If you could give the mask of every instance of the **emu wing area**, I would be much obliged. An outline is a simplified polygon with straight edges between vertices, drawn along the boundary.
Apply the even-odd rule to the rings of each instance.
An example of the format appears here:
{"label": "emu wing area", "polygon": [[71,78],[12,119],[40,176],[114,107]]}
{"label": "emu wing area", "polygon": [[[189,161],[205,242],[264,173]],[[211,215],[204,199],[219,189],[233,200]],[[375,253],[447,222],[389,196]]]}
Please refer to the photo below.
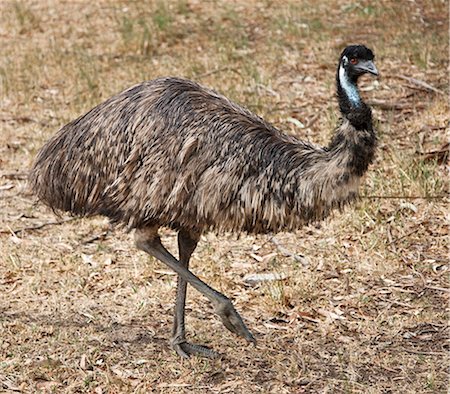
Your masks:
{"label": "emu wing area", "polygon": [[[106,215],[112,222],[134,228],[157,224],[174,228],[193,228],[255,232],[275,231],[281,228],[300,227],[290,213],[297,185],[286,182],[293,168],[312,165],[316,148],[283,134],[260,118],[217,93],[190,81],[173,78],[162,78],[137,85],[111,98],[62,128],[42,149],[32,170],[30,182],[40,199],[55,210],[68,211],[78,215]],[[295,163],[303,152],[306,159]]]}

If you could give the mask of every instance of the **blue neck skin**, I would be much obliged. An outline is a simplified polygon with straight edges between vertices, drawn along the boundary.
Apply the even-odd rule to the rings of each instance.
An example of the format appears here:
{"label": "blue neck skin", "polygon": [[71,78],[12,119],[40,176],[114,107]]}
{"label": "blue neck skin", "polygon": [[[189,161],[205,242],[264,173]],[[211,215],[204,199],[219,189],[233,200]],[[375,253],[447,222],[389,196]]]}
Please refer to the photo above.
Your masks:
{"label": "blue neck skin", "polygon": [[[356,83],[352,82],[348,77],[345,69],[342,63],[339,68],[339,82],[348,99],[353,107],[361,107],[361,100]],[[342,62],[346,62],[347,58],[344,58]]]}

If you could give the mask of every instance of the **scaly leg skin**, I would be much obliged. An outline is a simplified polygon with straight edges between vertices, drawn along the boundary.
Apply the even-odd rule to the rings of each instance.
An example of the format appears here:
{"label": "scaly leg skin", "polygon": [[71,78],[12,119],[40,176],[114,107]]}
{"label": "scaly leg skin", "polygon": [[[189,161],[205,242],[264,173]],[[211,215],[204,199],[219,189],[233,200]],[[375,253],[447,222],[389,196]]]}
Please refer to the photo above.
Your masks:
{"label": "scaly leg skin", "polygon": [[[211,358],[218,358],[220,354],[204,346],[200,345],[192,344],[186,341],[185,332],[185,309],[187,282],[179,275],[178,279],[176,295],[176,301],[174,315],[174,322],[171,343],[172,346],[180,357],[187,358],[194,354],[201,355]],[[178,234],[179,263],[188,270],[190,258],[197,245],[201,233],[195,233],[191,231],[181,230]]]}
{"label": "scaly leg skin", "polygon": [[[158,259],[164,263],[170,268],[177,273],[179,278],[191,285],[210,300],[226,328],[232,332],[255,344],[256,340],[248,329],[228,298],[202,281],[170,254],[161,243],[157,232],[158,226],[135,230],[135,241],[137,248],[144,251]],[[186,344],[181,346],[181,356],[185,357],[185,354],[202,354],[210,357],[216,354],[215,352],[209,353],[210,349],[195,345],[191,345],[186,342],[180,342]],[[179,334],[183,334],[184,320],[181,316],[182,312],[176,313],[176,328],[180,327],[180,331],[174,333],[175,340],[171,343],[175,345],[181,344],[176,340]],[[184,311],[185,290],[183,284],[179,290],[180,296],[177,291],[177,302],[176,311]],[[206,350],[198,350],[201,348]]]}

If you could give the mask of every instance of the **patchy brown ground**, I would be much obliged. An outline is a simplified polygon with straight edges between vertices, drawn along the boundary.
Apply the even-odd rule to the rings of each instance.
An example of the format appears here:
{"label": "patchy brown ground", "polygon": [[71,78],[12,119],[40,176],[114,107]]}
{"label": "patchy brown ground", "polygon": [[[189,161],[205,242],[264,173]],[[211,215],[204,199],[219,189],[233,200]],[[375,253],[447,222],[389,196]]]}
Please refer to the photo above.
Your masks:
{"label": "patchy brown ground", "polygon": [[[448,381],[448,251],[447,212],[448,70],[448,2],[440,1],[230,1],[175,0],[143,2],[33,1],[4,1],[0,3],[0,84],[0,392],[173,393],[445,393]],[[58,128],[118,91],[140,81],[163,75],[187,76],[215,89],[247,106],[287,132],[325,144],[338,117],[334,93],[334,72],[339,53],[347,43],[362,42],[374,49],[381,80],[363,79],[363,95],[373,104],[380,140],[377,159],[365,180],[360,203],[320,225],[307,227],[294,234],[278,234],[276,239],[287,250],[306,257],[309,267],[283,254],[269,237],[204,236],[193,258],[193,271],[233,300],[259,342],[255,349],[225,330],[204,298],[194,291],[188,293],[188,333],[194,341],[205,343],[224,354],[223,360],[212,361],[200,358],[181,361],[169,347],[176,277],[162,265],[134,248],[130,234],[110,229],[103,218],[61,220],[35,201],[26,189],[26,174],[38,149]],[[251,287],[242,280],[247,273],[281,272],[287,279]],[[175,233],[165,231],[162,239],[175,251]]]}

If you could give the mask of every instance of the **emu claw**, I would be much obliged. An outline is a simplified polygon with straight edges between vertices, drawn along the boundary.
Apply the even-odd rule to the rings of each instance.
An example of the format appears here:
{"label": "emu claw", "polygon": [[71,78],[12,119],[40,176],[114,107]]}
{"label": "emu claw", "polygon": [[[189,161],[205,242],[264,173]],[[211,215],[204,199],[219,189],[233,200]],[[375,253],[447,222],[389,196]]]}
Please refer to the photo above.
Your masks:
{"label": "emu claw", "polygon": [[206,357],[211,359],[215,359],[220,358],[220,354],[211,349],[207,347],[202,345],[192,344],[184,340],[172,340],[172,346],[176,353],[183,358],[188,359],[192,355],[198,355]]}
{"label": "emu claw", "polygon": [[235,309],[230,300],[226,299],[225,301],[219,304],[216,308],[216,312],[220,317],[223,323],[227,329],[237,335],[242,337],[249,342],[256,344],[256,340],[246,326],[238,312]]}

